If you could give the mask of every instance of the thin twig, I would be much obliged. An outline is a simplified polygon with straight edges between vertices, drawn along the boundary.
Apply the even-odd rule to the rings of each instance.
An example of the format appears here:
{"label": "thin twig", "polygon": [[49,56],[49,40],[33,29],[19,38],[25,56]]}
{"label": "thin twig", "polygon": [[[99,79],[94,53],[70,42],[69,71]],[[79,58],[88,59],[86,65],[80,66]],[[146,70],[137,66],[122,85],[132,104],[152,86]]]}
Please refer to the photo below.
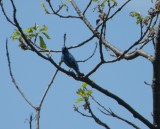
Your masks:
{"label": "thin twig", "polygon": [[139,127],[133,123],[121,117],[114,113],[111,109],[105,111],[109,112],[107,113],[105,112],[100,109],[99,109],[102,113],[108,116],[109,115],[123,121],[130,125],[136,129],[140,129],[140,127]]}
{"label": "thin twig", "polygon": [[[60,69],[57,69],[54,74],[49,84],[46,89],[42,98],[38,107],[41,109],[43,102],[50,88],[53,83],[53,81],[54,81],[57,74],[59,70]],[[62,60],[59,64],[59,68],[61,66],[62,62]]]}
{"label": "thin twig", "polygon": [[66,43],[66,32],[64,35],[64,45],[62,46],[67,46],[65,45]]}
{"label": "thin twig", "polygon": [[[103,114],[113,116],[111,117],[116,117],[116,118],[121,120],[132,126],[137,129],[141,129],[140,128],[131,122],[121,117],[116,114],[110,109],[109,110],[107,109],[101,104],[92,96],[91,95],[92,100],[99,105],[102,109],[106,111],[106,112],[102,111],[102,110],[98,108]],[[106,113],[107,112],[108,112],[108,114]]]}
{"label": "thin twig", "polygon": [[91,118],[92,116],[87,115],[79,111],[77,107],[74,105],[74,111],[75,111],[82,115],[82,116],[89,117]]}
{"label": "thin twig", "polygon": [[75,61],[78,62],[85,62],[92,58],[94,55],[96,51],[98,44],[97,46],[97,42],[94,50],[91,56],[90,56],[86,59],[82,61]]}
{"label": "thin twig", "polygon": [[53,13],[54,14],[60,17],[61,18],[80,18],[82,17],[67,15],[69,16],[64,16],[59,14],[59,12],[63,6],[60,6],[62,7],[58,9],[60,10],[55,11],[53,8],[52,4],[51,4],[50,0],[47,0],[47,2],[49,5],[49,6],[51,9]]}
{"label": "thin twig", "polygon": [[109,16],[107,20],[111,19],[112,18],[125,7],[131,0],[127,0],[121,7],[116,10],[118,11],[115,11],[110,17]]}
{"label": "thin twig", "polygon": [[110,129],[110,127],[99,119],[93,112],[91,108],[89,103],[87,102],[86,101],[88,108],[89,112],[94,120],[95,120],[95,122],[104,127],[107,129]]}
{"label": "thin twig", "polygon": [[16,26],[7,15],[4,9],[3,5],[2,0],[0,0],[0,5],[3,13],[8,22],[12,24],[14,26]]}
{"label": "thin twig", "polygon": [[14,11],[13,12],[13,16],[15,24],[17,28],[21,34],[24,40],[29,47],[39,56],[44,59],[48,61],[52,64],[62,72],[73,77],[73,78],[77,79],[77,76],[76,75],[72,73],[67,71],[61,67],[58,66],[58,65],[50,56],[48,57],[39,52],[30,42],[26,37],[19,23],[18,22],[17,18],[16,17],[16,8],[14,4],[13,0],[10,0],[12,4],[13,9]]}
{"label": "thin twig", "polygon": [[29,100],[24,94],[20,88],[19,87],[16,81],[12,72],[11,63],[9,54],[8,45],[8,41],[6,38],[6,52],[8,63],[9,70],[12,81],[14,85],[18,91],[24,99],[32,108],[36,109],[36,108]]}
{"label": "thin twig", "polygon": [[90,6],[92,2],[92,0],[90,0],[90,1],[87,6],[83,12],[83,14],[84,16],[86,12]]}

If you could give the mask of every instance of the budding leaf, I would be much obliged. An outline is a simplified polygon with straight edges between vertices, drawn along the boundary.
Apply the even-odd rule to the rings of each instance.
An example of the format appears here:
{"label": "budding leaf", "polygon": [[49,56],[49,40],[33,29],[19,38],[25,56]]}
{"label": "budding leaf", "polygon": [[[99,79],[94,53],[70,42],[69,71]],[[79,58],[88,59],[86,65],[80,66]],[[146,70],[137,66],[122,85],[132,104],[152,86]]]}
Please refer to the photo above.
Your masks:
{"label": "budding leaf", "polygon": [[82,87],[86,87],[88,84],[84,82],[82,83]]}
{"label": "budding leaf", "polygon": [[80,102],[84,101],[83,98],[78,98],[76,101],[76,103],[80,103]]}
{"label": "budding leaf", "polygon": [[49,35],[45,32],[42,32],[42,33],[47,39],[51,39]]}
{"label": "budding leaf", "polygon": [[44,49],[46,49],[47,48],[45,43],[42,37],[40,35],[39,37],[40,43],[40,47]]}

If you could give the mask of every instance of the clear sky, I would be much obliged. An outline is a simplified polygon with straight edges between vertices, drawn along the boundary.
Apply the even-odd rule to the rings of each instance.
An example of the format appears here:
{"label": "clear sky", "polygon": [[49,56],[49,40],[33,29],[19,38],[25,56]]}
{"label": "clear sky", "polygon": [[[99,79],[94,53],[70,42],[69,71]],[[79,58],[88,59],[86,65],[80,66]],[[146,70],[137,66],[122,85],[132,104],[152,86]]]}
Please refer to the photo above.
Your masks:
{"label": "clear sky", "polygon": [[[29,125],[26,121],[31,113],[35,114],[34,110],[28,105],[17,91],[14,86],[9,75],[5,46],[5,39],[9,38],[9,47],[12,69],[17,82],[26,95],[35,105],[38,104],[44,92],[54,73],[55,69],[50,63],[42,59],[32,52],[21,50],[16,41],[12,41],[10,38],[15,28],[9,24],[4,17],[0,10],[0,36],[1,34],[0,43],[0,69],[1,73],[0,78],[0,113],[1,129],[29,129]],[[152,78],[152,64],[142,57],[141,57],[131,61],[122,61],[117,63],[104,65],[93,75],[92,74],[91,79],[104,88],[116,94],[130,104],[136,110],[149,120],[152,121],[152,92],[150,87],[144,84],[144,80],[151,84]],[[44,102],[41,113],[41,120],[40,125],[41,129],[90,129],[104,129],[95,123],[93,119],[84,117],[74,111],[73,106],[78,97],[76,93],[77,89],[81,86],[82,83],[76,81],[70,77],[60,72],[59,72]],[[81,42],[91,36],[91,33],[82,21],[74,19],[64,19],[51,15],[46,15],[40,3],[46,1],[32,0],[14,0],[17,10],[19,22],[23,29],[25,29],[36,24],[40,26],[46,25],[49,28],[48,33],[52,40],[46,40],[48,48],[55,50],[60,50],[63,45],[63,34],[67,32],[67,46],[75,45]],[[137,10],[146,16],[147,11],[153,4],[148,0],[135,0],[123,8],[125,9],[107,24],[107,33],[106,40],[123,50],[127,49],[139,36],[139,28],[135,24],[135,19],[130,17],[129,16],[129,12]],[[132,121],[144,129],[148,129],[142,123],[132,117],[130,113],[120,106],[113,100],[92,89],[93,90],[93,94],[97,100],[101,102],[106,108],[110,108],[115,112]],[[94,40],[81,48],[70,50],[77,60],[81,60],[85,59],[91,55],[94,49],[96,40]],[[95,113],[107,123],[113,129],[131,129],[133,128],[121,122],[108,116],[101,115],[97,110],[97,106],[93,105]],[[97,53],[92,59],[85,63],[79,63],[80,70],[86,74],[89,71],[95,66],[98,59]],[[96,27],[95,20],[98,18],[98,14],[92,12],[92,7],[86,15],[93,26]],[[9,0],[4,2],[4,6],[9,16],[12,17],[12,8]],[[84,0],[75,0],[82,10],[85,7],[87,2]],[[60,60],[61,53],[55,54],[52,56],[56,61]],[[153,55],[152,47],[150,46],[144,49]],[[69,8],[69,11],[76,15],[73,8]],[[126,0],[116,0],[121,4]],[[62,67],[66,69],[70,69],[63,64]],[[109,58],[107,54],[106,59]],[[62,14],[66,14],[64,11]]]}

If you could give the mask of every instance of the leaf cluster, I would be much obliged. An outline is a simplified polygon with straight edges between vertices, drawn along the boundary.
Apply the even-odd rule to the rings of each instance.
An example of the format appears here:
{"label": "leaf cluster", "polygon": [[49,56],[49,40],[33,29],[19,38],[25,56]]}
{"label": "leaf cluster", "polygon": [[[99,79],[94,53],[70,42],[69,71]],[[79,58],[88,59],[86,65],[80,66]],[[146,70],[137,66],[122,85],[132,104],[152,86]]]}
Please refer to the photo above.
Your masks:
{"label": "leaf cluster", "polygon": [[85,102],[89,100],[89,98],[92,94],[92,90],[88,90],[86,87],[88,86],[88,84],[84,82],[84,84],[83,82],[81,88],[78,89],[77,94],[81,97],[77,99],[76,102],[76,103]]}
{"label": "leaf cluster", "polygon": [[130,15],[132,17],[136,18],[136,24],[140,24],[145,23],[143,24],[148,25],[148,21],[149,21],[151,17],[149,16],[144,17],[139,13],[141,12],[139,12],[133,11],[135,12],[131,12]]}
{"label": "leaf cluster", "polygon": [[[39,27],[39,26],[35,24],[33,27],[30,27],[28,28],[24,31],[25,33],[26,38],[31,41],[34,40],[34,43],[36,43],[38,37],[39,41],[39,47],[43,49],[46,49],[47,48],[46,44],[44,40],[44,36],[46,39],[50,39],[50,37],[47,32],[48,31],[48,27],[45,25],[42,26],[44,27]],[[20,43],[24,43],[24,40],[20,32],[18,31],[20,30],[15,30],[13,33],[12,37],[11,35],[12,40],[18,40],[22,42]]]}

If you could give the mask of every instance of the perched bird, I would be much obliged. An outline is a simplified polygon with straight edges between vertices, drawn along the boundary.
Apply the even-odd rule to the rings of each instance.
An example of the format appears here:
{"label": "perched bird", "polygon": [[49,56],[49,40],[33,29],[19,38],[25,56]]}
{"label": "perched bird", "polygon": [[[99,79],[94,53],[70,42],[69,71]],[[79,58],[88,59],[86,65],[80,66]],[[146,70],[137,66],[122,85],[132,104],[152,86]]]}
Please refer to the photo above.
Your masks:
{"label": "perched bird", "polygon": [[84,74],[80,72],[78,65],[75,59],[72,55],[65,46],[64,48],[63,46],[62,51],[62,61],[69,67],[74,69],[78,75],[79,76],[84,76]]}

